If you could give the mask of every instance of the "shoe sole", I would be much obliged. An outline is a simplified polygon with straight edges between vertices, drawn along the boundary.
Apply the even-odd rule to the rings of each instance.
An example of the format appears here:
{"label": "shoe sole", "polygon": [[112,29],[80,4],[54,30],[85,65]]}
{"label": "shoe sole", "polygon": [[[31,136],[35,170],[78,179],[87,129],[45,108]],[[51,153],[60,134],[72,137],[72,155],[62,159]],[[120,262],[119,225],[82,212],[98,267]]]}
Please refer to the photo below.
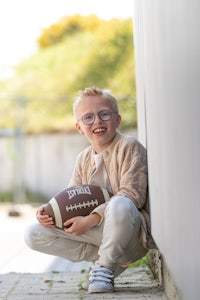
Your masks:
{"label": "shoe sole", "polygon": [[98,288],[100,289],[96,288],[93,288],[89,287],[88,290],[89,293],[112,293],[114,290],[114,288],[110,289],[104,289]]}

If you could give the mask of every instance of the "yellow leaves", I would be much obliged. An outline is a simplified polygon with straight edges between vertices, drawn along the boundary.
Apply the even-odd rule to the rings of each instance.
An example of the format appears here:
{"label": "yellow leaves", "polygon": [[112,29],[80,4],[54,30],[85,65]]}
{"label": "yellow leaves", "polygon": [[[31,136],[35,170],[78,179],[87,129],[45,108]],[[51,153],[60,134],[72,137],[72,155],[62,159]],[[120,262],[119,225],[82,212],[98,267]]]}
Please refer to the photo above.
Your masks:
{"label": "yellow leaves", "polygon": [[52,45],[59,42],[64,38],[69,35],[74,34],[81,31],[88,31],[92,32],[97,31],[97,34],[103,38],[101,39],[108,39],[112,38],[115,33],[115,31],[121,29],[119,28],[124,28],[124,30],[132,32],[132,24],[131,20],[126,20],[114,19],[107,21],[99,19],[96,15],[84,16],[78,14],[74,16],[68,16],[64,17],[57,22],[53,24],[49,27],[43,30],[43,32],[37,41],[41,49]]}
{"label": "yellow leaves", "polygon": [[80,31],[93,31],[104,21],[100,21],[95,15],[91,15],[87,17],[84,17],[78,14],[74,16],[68,16],[64,17],[57,22],[53,24],[49,27],[45,29],[44,29],[42,34],[37,40],[38,43],[41,48],[44,48],[56,43],[60,41],[65,37],[72,34],[76,33]]}

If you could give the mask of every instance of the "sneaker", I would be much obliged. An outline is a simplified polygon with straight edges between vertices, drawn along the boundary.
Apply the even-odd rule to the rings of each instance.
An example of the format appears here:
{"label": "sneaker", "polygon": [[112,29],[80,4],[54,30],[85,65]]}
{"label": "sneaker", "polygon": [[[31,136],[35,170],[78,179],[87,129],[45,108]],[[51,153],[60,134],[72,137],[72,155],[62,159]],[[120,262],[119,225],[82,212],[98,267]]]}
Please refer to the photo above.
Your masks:
{"label": "sneaker", "polygon": [[106,268],[96,265],[92,271],[91,270],[91,274],[89,280],[88,292],[91,293],[100,293],[113,292],[114,288],[114,279],[113,272],[110,270]]}
{"label": "sneaker", "polygon": [[[89,276],[91,275],[88,275],[92,273],[90,272],[91,273],[87,274],[83,281],[80,284],[81,288],[85,290],[88,290],[89,284]],[[127,269],[127,267],[123,267],[117,266],[114,272],[113,271],[114,278],[118,277],[119,275]]]}

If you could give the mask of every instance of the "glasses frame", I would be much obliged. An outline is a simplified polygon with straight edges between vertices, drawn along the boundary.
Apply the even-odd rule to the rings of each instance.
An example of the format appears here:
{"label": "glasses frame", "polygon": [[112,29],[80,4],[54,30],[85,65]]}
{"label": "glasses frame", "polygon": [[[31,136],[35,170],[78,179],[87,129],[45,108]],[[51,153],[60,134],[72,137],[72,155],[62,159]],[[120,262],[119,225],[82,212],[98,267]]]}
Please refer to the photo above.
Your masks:
{"label": "glasses frame", "polygon": [[[83,122],[83,124],[87,125],[91,125],[95,122],[95,118],[98,114],[99,119],[104,122],[107,121],[109,121],[110,120],[112,115],[114,114],[118,114],[118,113],[110,109],[111,110],[102,110],[96,113],[89,113],[82,116],[78,121],[78,122],[81,121]],[[92,121],[88,123],[86,122],[85,122],[84,118],[88,116],[92,116],[93,117]],[[102,115],[100,115],[106,112],[109,113],[106,119],[102,118]]]}

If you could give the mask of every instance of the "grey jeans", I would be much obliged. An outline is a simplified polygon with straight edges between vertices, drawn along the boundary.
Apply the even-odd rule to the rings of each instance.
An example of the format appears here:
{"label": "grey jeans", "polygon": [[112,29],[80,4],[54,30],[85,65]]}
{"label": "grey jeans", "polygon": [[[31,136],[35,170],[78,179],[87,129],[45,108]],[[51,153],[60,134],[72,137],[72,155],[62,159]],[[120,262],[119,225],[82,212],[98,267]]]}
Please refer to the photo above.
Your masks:
{"label": "grey jeans", "polygon": [[130,199],[122,196],[115,196],[108,204],[105,211],[103,223],[100,226],[92,228],[82,235],[73,235],[56,228],[48,228],[38,223],[32,225],[25,231],[25,243],[32,249],[41,252],[62,257],[74,262],[84,261],[95,262],[114,271],[119,267],[126,268],[128,264],[141,258],[148,252],[143,247],[139,241],[139,234],[141,223],[141,216],[139,211]]}

